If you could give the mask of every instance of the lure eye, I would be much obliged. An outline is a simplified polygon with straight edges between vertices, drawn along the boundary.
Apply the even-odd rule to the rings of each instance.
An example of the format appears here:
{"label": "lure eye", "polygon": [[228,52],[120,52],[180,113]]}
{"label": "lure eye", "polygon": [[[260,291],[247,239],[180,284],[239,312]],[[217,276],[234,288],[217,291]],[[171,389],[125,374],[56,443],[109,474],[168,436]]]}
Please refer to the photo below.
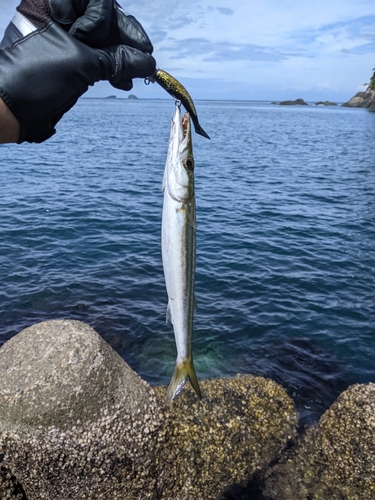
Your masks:
{"label": "lure eye", "polygon": [[184,161],[184,165],[187,170],[192,171],[194,170],[194,160],[192,156],[188,156]]}

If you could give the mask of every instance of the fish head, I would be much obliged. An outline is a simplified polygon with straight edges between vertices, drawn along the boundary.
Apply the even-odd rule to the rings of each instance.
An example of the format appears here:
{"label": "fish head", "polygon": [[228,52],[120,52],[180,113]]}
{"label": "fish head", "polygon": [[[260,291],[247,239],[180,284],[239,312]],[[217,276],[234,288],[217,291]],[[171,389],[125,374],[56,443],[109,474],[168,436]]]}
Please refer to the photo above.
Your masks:
{"label": "fish head", "polygon": [[182,118],[180,108],[177,104],[172,123],[167,163],[167,177],[164,181],[165,187],[167,187],[170,196],[177,201],[184,203],[188,203],[194,196],[194,160],[192,146],[190,116],[186,112]]}

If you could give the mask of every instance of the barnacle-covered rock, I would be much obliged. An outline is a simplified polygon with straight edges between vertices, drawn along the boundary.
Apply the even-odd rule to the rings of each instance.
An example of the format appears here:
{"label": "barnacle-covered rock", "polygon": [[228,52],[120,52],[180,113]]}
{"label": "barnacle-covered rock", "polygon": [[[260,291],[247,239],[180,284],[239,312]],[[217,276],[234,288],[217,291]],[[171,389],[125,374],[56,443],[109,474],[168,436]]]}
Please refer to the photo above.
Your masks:
{"label": "barnacle-covered rock", "polygon": [[165,404],[166,387],[157,388],[156,392],[133,371],[93,329],[78,321],[62,320],[41,323],[26,329],[5,344],[0,350],[0,498],[12,500],[80,500],[94,498],[98,500],[130,500],[211,499],[222,498],[224,491],[234,483],[247,482],[252,474],[274,459],[294,435],[298,419],[293,403],[281,387],[272,381],[250,375],[201,382],[204,397],[201,402],[188,387],[169,406]]}
{"label": "barnacle-covered rock", "polygon": [[138,376],[92,328],[78,321],[62,320],[41,323],[26,329],[6,343],[0,350],[0,452],[2,456],[0,482],[0,498],[21,498],[17,492],[17,482],[21,484],[28,500],[73,500],[101,499],[105,500],[159,498],[156,490],[157,468],[157,447],[163,416],[155,394],[151,387]]}
{"label": "barnacle-covered rock", "polygon": [[308,498],[312,500],[374,500],[375,493],[375,383],[353,385],[343,392],[335,402],[322,416],[317,426],[309,428],[297,447],[284,455],[281,461],[273,468],[266,481],[265,494],[272,498],[283,499],[304,500]]}
{"label": "barnacle-covered rock", "polygon": [[[293,403],[281,386],[270,380],[249,375],[242,375],[234,378],[209,380],[199,382],[203,394],[202,401],[198,400],[196,395],[188,386],[169,404],[165,429],[165,445],[160,451],[160,460],[164,465],[162,476],[164,494],[163,499],[196,500],[206,500],[226,498],[225,492],[231,485],[245,483],[250,480],[253,474],[278,457],[289,441],[295,437],[298,417]],[[166,387],[160,387],[155,390],[162,400],[165,399]]]}

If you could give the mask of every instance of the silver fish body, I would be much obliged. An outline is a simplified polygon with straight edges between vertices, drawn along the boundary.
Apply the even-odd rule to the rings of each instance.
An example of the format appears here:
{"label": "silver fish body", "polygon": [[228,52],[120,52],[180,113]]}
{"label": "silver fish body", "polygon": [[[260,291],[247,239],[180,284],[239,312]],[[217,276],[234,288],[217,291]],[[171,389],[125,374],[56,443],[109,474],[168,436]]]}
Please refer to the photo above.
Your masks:
{"label": "silver fish body", "polygon": [[192,352],[192,343],[194,304],[195,257],[196,249],[196,212],[194,188],[194,161],[192,149],[190,118],[188,112],[181,118],[180,106],[176,105],[174,116],[172,121],[168,151],[163,181],[163,190],[164,194],[162,224],[162,257],[165,280],[168,298],[167,319],[172,320],[177,350],[176,366],[167,393],[167,403],[179,394],[188,378],[200,398],[201,394],[193,363]]}

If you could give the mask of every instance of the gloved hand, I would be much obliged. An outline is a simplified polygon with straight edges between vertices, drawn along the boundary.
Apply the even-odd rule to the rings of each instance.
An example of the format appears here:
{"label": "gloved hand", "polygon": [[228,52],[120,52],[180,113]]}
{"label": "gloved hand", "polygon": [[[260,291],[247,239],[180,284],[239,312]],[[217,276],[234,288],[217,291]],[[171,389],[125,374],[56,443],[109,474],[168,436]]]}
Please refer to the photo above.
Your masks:
{"label": "gloved hand", "polygon": [[155,70],[155,60],[150,54],[153,49],[148,37],[139,23],[133,17],[128,15],[112,0],[22,0],[13,19],[7,28],[0,46],[0,96],[20,123],[20,137],[18,142],[42,142],[55,133],[54,127],[66,111],[72,107],[89,86],[100,80],[108,80],[114,87],[124,90],[131,90],[133,78],[150,76]]}
{"label": "gloved hand", "polygon": [[87,45],[99,47],[124,44],[152,54],[153,48],[148,36],[138,21],[124,10],[115,0],[23,0],[17,10],[30,20],[37,28],[41,28],[52,19],[63,27],[68,33]]}

